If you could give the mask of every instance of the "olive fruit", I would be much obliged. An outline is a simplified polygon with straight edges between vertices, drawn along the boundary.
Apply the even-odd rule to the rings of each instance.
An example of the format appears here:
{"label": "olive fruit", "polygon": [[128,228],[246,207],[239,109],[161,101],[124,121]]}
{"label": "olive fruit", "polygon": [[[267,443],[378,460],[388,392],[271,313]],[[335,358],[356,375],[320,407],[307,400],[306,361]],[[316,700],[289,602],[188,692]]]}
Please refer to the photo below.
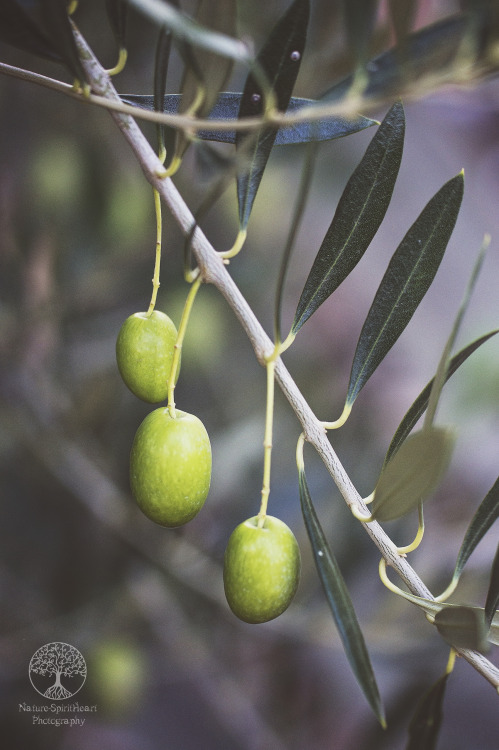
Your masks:
{"label": "olive fruit", "polygon": [[168,384],[174,353],[174,348],[177,337],[177,330],[171,319],[163,312],[154,310],[149,316],[146,312],[134,313],[125,320],[119,332],[116,343],[116,356],[119,371],[124,382],[136,396],[149,403],[157,403],[166,399],[168,394]]}
{"label": "olive fruit", "polygon": [[294,534],[284,522],[272,516],[266,516],[262,528],[258,524],[258,515],[238,525],[231,535],[225,552],[223,573],[225,594],[229,605],[234,614],[242,620],[249,623],[262,623],[276,618],[288,607],[296,591],[299,582],[301,563],[299,547]]}
{"label": "olive fruit", "polygon": [[132,445],[130,460],[130,481],[132,492],[139,507],[148,518],[163,526],[174,527],[184,524],[195,516],[204,504],[210,488],[212,459],[210,440],[203,423],[195,416],[177,409],[175,419],[171,416],[168,407],[159,407],[150,413],[139,426]]}

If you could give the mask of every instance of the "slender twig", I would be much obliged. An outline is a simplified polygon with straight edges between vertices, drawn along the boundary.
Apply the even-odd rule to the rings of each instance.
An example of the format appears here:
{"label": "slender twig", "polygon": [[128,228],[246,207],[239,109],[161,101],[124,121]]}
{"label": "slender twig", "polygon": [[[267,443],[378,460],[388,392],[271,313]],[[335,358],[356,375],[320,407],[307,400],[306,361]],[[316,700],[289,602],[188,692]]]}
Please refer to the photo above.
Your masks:
{"label": "slender twig", "polygon": [[[244,297],[228,272],[221,258],[200,229],[196,227],[192,239],[192,251],[196,259],[203,281],[214,285],[224,297],[239,320],[251,343],[258,361],[264,366],[275,346],[263,329]],[[276,381],[293,409],[301,425],[307,441],[317,450],[348,506],[360,513],[367,513],[366,507],[338,458],[328,438],[322,422],[317,418],[286,368],[281,358],[277,358],[275,365]],[[133,118],[121,112],[112,111],[111,115],[128,143],[141,166],[146,178],[159,193],[183,232],[188,235],[195,223],[193,216],[171,179],[160,177],[163,166],[157,155],[144,136]],[[399,554],[396,546],[376,521],[363,526],[381,553],[387,564],[393,567],[413,594],[428,599],[433,598],[426,586],[404,557]],[[105,71],[95,58],[80,34],[76,31],[76,37],[85,70],[93,91],[112,102],[119,102],[118,95]],[[459,653],[494,686],[499,686],[499,670],[479,653],[461,648]]]}

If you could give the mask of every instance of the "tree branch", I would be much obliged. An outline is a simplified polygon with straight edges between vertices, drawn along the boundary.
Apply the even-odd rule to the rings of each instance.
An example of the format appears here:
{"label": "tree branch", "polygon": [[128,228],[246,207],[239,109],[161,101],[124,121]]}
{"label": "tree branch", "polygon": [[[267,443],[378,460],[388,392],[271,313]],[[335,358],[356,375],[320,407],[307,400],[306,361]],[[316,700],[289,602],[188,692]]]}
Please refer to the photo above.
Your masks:
{"label": "tree branch", "polygon": [[[274,346],[230,275],[222,260],[201,230],[197,226],[192,239],[192,250],[205,283],[213,284],[224,297],[238,318],[252,345],[259,363],[264,364],[265,356],[273,351]],[[317,450],[348,506],[366,514],[367,509],[338,458],[321,423],[317,418],[286,368],[281,358],[276,361],[275,377],[278,384],[295,413],[302,427],[307,441]],[[195,223],[193,216],[170,178],[160,178],[163,166],[133,118],[126,114],[112,111],[111,115],[130,146],[141,166],[146,178],[159,192],[183,232],[188,235]],[[414,595],[429,599],[434,599],[426,586],[405,558],[399,554],[395,545],[377,522],[362,525],[380,551],[387,563],[393,567]],[[104,69],[100,65],[79,33],[75,32],[83,64],[93,91],[111,101],[118,101],[119,97]],[[479,653],[466,649],[460,649],[459,653],[495,687],[499,689],[499,670]]]}

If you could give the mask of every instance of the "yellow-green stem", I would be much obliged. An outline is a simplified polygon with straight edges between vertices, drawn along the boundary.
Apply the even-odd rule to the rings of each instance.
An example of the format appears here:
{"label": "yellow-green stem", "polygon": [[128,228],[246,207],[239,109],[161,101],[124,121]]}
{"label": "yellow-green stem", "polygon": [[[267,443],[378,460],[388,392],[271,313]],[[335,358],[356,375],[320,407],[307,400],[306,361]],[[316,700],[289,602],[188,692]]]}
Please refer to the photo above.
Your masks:
{"label": "yellow-green stem", "polygon": [[114,76],[122,72],[126,64],[127,60],[128,53],[126,48],[120,48],[118,60],[115,66],[107,71],[108,76]]}
{"label": "yellow-green stem", "polygon": [[351,412],[352,408],[352,404],[346,403],[344,407],[343,411],[339,418],[335,421],[331,422],[323,422],[323,427],[327,430],[333,429],[337,429],[344,425],[348,418]]}
{"label": "yellow-green stem", "polygon": [[279,355],[280,355],[290,347],[293,343],[296,337],[296,333],[295,333],[291,331],[283,342],[280,343],[279,348]]}
{"label": "yellow-green stem", "polygon": [[174,395],[177,371],[179,366],[182,347],[190,316],[195,298],[203,279],[199,275],[191,285],[184,307],[180,323],[174,348],[174,354],[169,378],[168,399],[167,407],[172,418],[176,418]]}
{"label": "yellow-green stem", "polygon": [[235,257],[239,253],[243,246],[245,242],[247,235],[247,229],[240,228],[237,235],[236,239],[233,245],[229,250],[218,253],[224,260],[229,259]]}
{"label": "yellow-green stem", "polygon": [[453,670],[455,663],[457,653],[454,648],[451,648],[450,650],[448,662],[446,668],[446,674],[450,674]]}
{"label": "yellow-green stem", "polygon": [[453,577],[448,587],[440,595],[435,597],[435,601],[442,602],[447,600],[455,590],[457,586],[459,579],[458,577]]}
{"label": "yellow-green stem", "polygon": [[302,432],[299,437],[297,444],[296,451],[296,461],[298,473],[304,472],[304,450],[305,434]]}
{"label": "yellow-green stem", "polygon": [[155,189],[153,189],[155,209],[156,219],[156,247],[154,273],[152,281],[153,289],[147,316],[151,315],[154,309],[156,302],[157,294],[160,284],[160,271],[162,242],[162,215],[161,202],[159,192]]}
{"label": "yellow-green stem", "polygon": [[267,511],[268,499],[270,491],[271,458],[272,450],[273,421],[274,405],[275,358],[275,357],[275,353],[266,361],[267,381],[266,416],[265,423],[264,446],[264,459],[263,478],[261,494],[261,504],[258,516],[258,528],[263,527]]}
{"label": "yellow-green stem", "polygon": [[402,555],[407,554],[415,550],[420,544],[423,538],[424,534],[424,520],[423,505],[420,501],[418,508],[418,530],[415,538],[412,543],[406,546],[397,548],[397,552]]}

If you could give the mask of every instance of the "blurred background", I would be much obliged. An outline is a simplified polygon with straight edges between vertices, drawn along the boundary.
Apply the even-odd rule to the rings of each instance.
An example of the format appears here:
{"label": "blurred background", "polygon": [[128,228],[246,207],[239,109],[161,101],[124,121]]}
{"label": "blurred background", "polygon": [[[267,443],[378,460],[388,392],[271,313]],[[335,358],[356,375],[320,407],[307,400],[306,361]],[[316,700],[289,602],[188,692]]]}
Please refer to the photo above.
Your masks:
{"label": "blurred background", "polygon": [[[151,523],[135,506],[128,486],[128,457],[135,430],[152,407],[138,401],[120,381],[115,362],[115,339],[125,317],[149,305],[156,238],[152,191],[108,114],[32,84],[0,76],[0,595],[0,730],[9,747],[60,750],[120,749],[217,750],[396,750],[403,747],[416,701],[445,669],[449,649],[417,610],[384,589],[377,576],[378,552],[348,512],[324,467],[310,448],[305,455],[311,494],[348,584],[368,646],[387,712],[388,730],[380,730],[351,673],[317,578],[300,512],[294,453],[300,427],[286,401],[277,393],[270,512],[291,525],[302,550],[303,574],[296,598],[284,616],[256,627],[235,620],[224,600],[221,569],[226,542],[236,524],[258,512],[262,476],[265,376],[232,312],[213,288],[200,289],[186,341],[176,399],[179,407],[199,415],[211,436],[214,458],[212,490],[202,513],[184,528],[169,531]],[[458,222],[436,280],[405,333],[359,397],[347,425],[330,439],[362,496],[371,493],[393,433],[410,404],[433,375],[485,231],[493,238],[457,347],[498,326],[499,242],[499,83],[494,78],[466,88],[448,88],[406,105],[406,144],[399,178],[387,217],[360,265],[299,335],[284,360],[318,416],[332,421],[341,411],[358,334],[390,256],[423,207],[444,182],[465,168],[465,197]],[[410,561],[435,594],[447,586],[467,524],[498,475],[499,349],[493,338],[470,359],[448,384],[438,414],[439,422],[456,425],[459,437],[450,472],[426,510],[426,539]],[[229,269],[267,331],[272,332],[273,294],[300,176],[304,148],[292,145],[274,150],[254,207],[246,248]],[[312,190],[289,271],[284,300],[283,327],[289,327],[304,282],[345,184],[373,135],[370,130],[321,146]],[[74,700],[97,707],[81,727],[36,726],[19,705],[43,703],[28,681],[28,665],[35,650],[53,640],[75,645],[86,658],[89,677]],[[439,750],[494,749],[499,735],[498,694],[465,662],[458,662],[448,684]],[[337,4],[314,0],[310,39],[295,94],[317,97],[349,69]],[[128,65],[115,81],[120,93],[151,93],[156,29],[135,13],[131,15]],[[178,324],[187,289],[182,276],[182,236],[165,210],[162,277],[157,306]],[[495,525],[472,556],[453,600],[483,606],[498,535]],[[82,1],[76,20],[104,65],[111,68],[117,55],[101,2]],[[237,233],[236,189],[230,188],[202,223],[216,249],[228,249]],[[240,32],[260,44],[288,3],[275,0],[268,3],[240,3]],[[175,181],[191,209],[199,205],[208,188],[193,147]],[[69,82],[66,70],[1,44],[0,60]],[[416,24],[422,26],[460,9],[454,1],[421,2]],[[396,543],[407,544],[416,533],[416,518],[386,525]],[[391,35],[382,3],[376,45],[386,49]],[[177,91],[181,74],[179,65],[171,67],[170,91]],[[236,69],[230,88],[240,90],[246,73]],[[364,113],[382,119],[387,108]],[[154,144],[153,127],[143,128]]]}

